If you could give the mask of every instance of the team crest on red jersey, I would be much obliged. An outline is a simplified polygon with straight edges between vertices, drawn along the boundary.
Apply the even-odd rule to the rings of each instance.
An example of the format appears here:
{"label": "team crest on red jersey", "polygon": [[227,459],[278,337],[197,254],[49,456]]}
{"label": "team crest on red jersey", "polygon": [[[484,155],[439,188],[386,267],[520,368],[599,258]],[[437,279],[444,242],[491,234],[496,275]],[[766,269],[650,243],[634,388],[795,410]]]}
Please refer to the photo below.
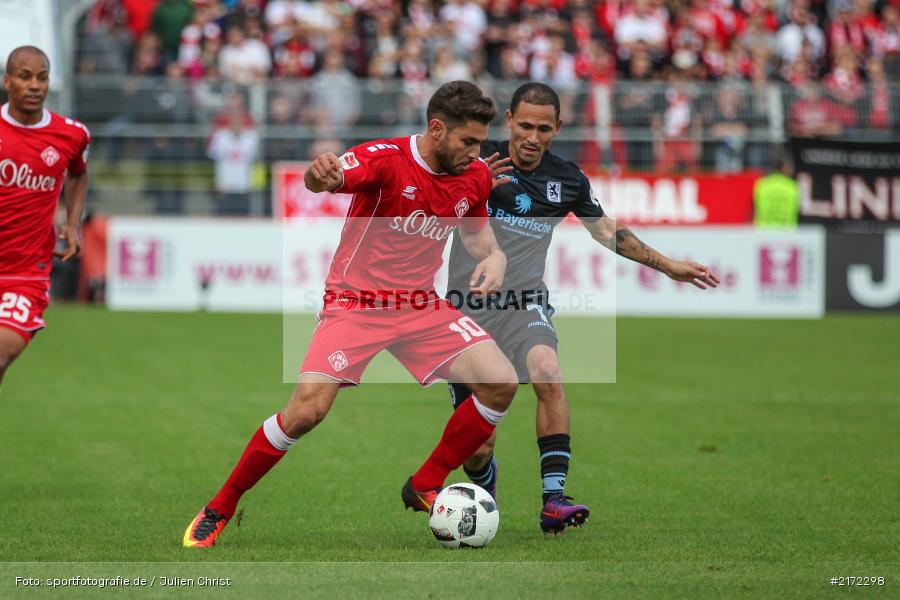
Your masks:
{"label": "team crest on red jersey", "polygon": [[470,205],[467,198],[463,197],[455,206],[455,212],[458,218],[462,218],[470,209]]}
{"label": "team crest on red jersey", "polygon": [[349,361],[345,355],[342,351],[336,351],[329,356],[328,359],[329,362],[336,372],[338,372],[344,369],[349,365]]}
{"label": "team crest on red jersey", "polygon": [[52,167],[60,159],[60,155],[58,151],[52,146],[48,146],[41,154],[42,159],[46,165]]}

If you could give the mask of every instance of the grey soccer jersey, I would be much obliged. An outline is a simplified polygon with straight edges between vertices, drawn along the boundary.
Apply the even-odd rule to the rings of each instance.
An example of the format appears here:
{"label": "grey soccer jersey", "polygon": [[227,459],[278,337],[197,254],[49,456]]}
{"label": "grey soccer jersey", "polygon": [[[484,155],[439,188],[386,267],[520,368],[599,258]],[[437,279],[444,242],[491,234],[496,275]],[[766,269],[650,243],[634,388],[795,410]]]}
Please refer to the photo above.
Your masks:
{"label": "grey soccer jersey", "polygon": [[[537,293],[542,296],[541,304],[547,304],[546,287],[543,281],[546,257],[555,226],[570,212],[586,221],[593,221],[605,215],[599,202],[592,195],[589,181],[577,165],[547,152],[535,171],[525,171],[515,168],[506,175],[510,182],[493,188],[488,201],[489,221],[500,246],[507,256],[508,263],[504,283],[504,298],[512,291],[517,295]],[[459,307],[458,298],[467,298],[470,277],[476,263],[460,241],[458,233],[454,231],[449,268],[448,297]],[[485,158],[499,151],[501,159],[509,156],[509,143],[490,141],[482,145],[481,154]]]}

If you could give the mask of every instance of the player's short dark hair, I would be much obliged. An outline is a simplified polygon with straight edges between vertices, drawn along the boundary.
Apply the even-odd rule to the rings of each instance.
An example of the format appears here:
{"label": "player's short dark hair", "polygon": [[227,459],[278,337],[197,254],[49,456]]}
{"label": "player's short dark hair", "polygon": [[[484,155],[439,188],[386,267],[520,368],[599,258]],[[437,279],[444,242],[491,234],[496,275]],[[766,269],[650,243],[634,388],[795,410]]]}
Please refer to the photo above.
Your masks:
{"label": "player's short dark hair", "polygon": [[551,105],[554,107],[555,117],[558,121],[560,114],[560,102],[559,97],[555,90],[549,86],[545,84],[537,82],[529,82],[522,85],[516,89],[512,97],[510,105],[510,112],[514,114],[520,103],[525,102],[529,104],[540,105]]}
{"label": "player's short dark hair", "polygon": [[426,111],[426,117],[429,122],[436,118],[442,121],[451,129],[464,124],[471,119],[487,126],[497,115],[497,111],[492,100],[484,95],[479,87],[472,83],[465,81],[454,81],[442,84],[429,100]]}
{"label": "player's short dark hair", "polygon": [[46,63],[48,71],[50,68],[50,61],[45,52],[35,46],[27,45],[23,46],[20,46],[12,50],[8,56],[5,65],[5,72],[8,74],[14,66],[14,62],[23,54],[32,53],[40,55]]}

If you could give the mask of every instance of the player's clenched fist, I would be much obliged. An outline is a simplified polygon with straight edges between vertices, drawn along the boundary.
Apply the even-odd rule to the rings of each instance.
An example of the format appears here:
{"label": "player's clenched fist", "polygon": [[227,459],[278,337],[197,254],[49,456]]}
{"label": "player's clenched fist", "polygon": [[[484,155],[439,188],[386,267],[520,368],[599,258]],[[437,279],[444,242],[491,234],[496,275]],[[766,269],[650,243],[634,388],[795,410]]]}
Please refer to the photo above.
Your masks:
{"label": "player's clenched fist", "polygon": [[304,181],[307,188],[314,192],[329,191],[333,191],[339,188],[343,182],[343,171],[340,160],[334,153],[327,152],[318,156],[311,164],[304,176]]}

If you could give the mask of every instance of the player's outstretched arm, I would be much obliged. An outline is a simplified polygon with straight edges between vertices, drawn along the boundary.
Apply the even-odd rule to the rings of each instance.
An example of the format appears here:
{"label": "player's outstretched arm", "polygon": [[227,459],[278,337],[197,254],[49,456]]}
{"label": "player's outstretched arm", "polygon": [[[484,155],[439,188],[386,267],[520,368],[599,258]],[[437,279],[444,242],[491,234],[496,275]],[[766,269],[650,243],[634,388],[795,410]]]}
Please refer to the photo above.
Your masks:
{"label": "player's outstretched arm", "polygon": [[63,203],[66,209],[66,223],[59,228],[58,238],[66,241],[66,248],[62,250],[54,250],[53,254],[66,262],[76,256],[81,250],[79,231],[81,218],[86,199],[88,184],[87,171],[76,174],[67,174],[65,182]]}
{"label": "player's outstretched arm", "polygon": [[304,175],[304,182],[307,188],[313,192],[320,192],[325,191],[332,192],[340,188],[343,183],[344,178],[340,160],[334,153],[327,152],[318,156],[310,165]]}
{"label": "player's outstretched arm", "polygon": [[593,238],[611,250],[624,257],[662,272],[672,279],[678,281],[688,282],[701,289],[718,286],[719,280],[707,266],[691,261],[674,261],[645,244],[629,229],[623,225],[619,225],[614,218],[605,216],[593,222],[584,222],[585,226],[591,234]]}
{"label": "player's outstretched arm", "polygon": [[507,260],[506,256],[500,248],[490,225],[486,225],[476,232],[467,231],[464,227],[459,227],[460,237],[466,250],[479,262],[473,271],[470,282],[470,292],[481,295],[487,295],[496,291],[500,290],[506,270]]}

